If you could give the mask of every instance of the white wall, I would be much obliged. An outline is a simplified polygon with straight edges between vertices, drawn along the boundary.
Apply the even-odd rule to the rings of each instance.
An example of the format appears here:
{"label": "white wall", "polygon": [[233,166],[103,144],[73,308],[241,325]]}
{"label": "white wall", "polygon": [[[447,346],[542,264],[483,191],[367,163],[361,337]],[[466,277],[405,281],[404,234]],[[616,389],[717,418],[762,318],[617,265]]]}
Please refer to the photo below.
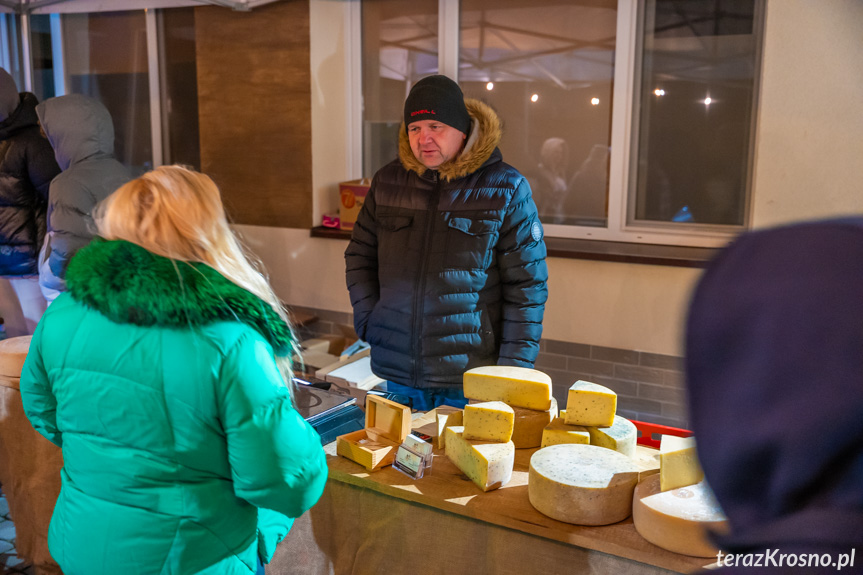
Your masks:
{"label": "white wall", "polygon": [[[758,124],[754,187],[753,222],[758,227],[807,218],[863,211],[863,35],[863,3],[858,0],[768,0]],[[553,258],[549,260],[550,278],[544,336],[553,339],[673,355],[682,354],[681,336],[689,294],[700,272],[692,269],[574,260]],[[343,278],[345,241],[308,238],[308,231],[242,227],[269,268],[278,292],[290,304],[341,311],[351,311]],[[339,143],[346,140],[344,128],[331,120],[340,116],[337,89],[312,102],[315,190],[331,195],[326,201],[336,202],[335,182],[346,178],[338,162]],[[317,85],[337,85],[344,80],[328,75],[342,73],[337,66],[328,65],[328,58],[339,60],[333,51],[344,22],[345,2],[312,0],[312,77]]]}

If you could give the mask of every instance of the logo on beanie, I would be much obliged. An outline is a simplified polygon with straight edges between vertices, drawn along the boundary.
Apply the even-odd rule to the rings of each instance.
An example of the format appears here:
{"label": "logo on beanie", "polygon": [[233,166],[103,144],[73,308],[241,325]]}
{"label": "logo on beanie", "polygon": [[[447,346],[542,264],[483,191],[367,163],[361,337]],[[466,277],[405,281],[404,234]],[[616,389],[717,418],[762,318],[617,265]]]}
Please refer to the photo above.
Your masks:
{"label": "logo on beanie", "polygon": [[421,114],[427,114],[436,115],[436,114],[435,110],[431,110],[421,109],[423,110],[419,110],[412,112],[411,113],[411,117]]}

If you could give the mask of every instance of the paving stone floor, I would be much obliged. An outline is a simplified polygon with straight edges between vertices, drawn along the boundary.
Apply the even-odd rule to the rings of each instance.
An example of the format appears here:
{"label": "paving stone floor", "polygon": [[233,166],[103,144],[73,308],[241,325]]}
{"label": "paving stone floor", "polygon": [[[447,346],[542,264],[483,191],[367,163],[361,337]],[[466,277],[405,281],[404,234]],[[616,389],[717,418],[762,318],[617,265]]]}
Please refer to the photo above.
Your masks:
{"label": "paving stone floor", "polygon": [[17,556],[15,546],[15,528],[13,523],[9,517],[9,511],[7,501],[0,491],[0,575],[22,574],[27,575],[33,575],[33,569],[27,562]]}

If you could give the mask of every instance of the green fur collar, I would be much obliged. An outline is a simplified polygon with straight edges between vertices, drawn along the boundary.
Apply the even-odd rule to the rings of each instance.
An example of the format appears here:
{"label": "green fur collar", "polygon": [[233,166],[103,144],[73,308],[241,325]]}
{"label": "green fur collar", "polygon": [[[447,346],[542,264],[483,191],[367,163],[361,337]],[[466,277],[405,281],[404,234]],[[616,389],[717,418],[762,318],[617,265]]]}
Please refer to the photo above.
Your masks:
{"label": "green fur collar", "polygon": [[289,327],[269,305],[251,293],[233,283],[205,264],[178,261],[156,255],[135,244],[124,241],[106,241],[97,237],[70,261],[66,276],[68,289],[74,299],[98,311],[116,323],[129,323],[142,326],[155,325],[173,327],[199,326],[225,320],[245,323],[260,333],[272,346],[277,357],[289,355],[295,347],[294,337]]}

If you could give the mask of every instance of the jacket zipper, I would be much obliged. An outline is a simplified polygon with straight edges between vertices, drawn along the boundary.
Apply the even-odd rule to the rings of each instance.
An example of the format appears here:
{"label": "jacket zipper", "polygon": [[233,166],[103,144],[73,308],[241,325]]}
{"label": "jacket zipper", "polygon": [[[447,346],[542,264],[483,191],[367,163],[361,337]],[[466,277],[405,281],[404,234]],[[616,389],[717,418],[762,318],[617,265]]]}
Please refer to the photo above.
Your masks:
{"label": "jacket zipper", "polygon": [[421,381],[422,361],[421,349],[423,321],[424,295],[429,256],[428,251],[435,221],[436,210],[440,192],[440,183],[438,171],[433,171],[433,179],[435,184],[433,192],[430,196],[427,208],[427,218],[424,242],[423,246],[425,255],[422,260],[419,280],[416,285],[416,291],[414,299],[414,334],[413,332],[415,353],[414,378],[415,386],[419,386]]}

